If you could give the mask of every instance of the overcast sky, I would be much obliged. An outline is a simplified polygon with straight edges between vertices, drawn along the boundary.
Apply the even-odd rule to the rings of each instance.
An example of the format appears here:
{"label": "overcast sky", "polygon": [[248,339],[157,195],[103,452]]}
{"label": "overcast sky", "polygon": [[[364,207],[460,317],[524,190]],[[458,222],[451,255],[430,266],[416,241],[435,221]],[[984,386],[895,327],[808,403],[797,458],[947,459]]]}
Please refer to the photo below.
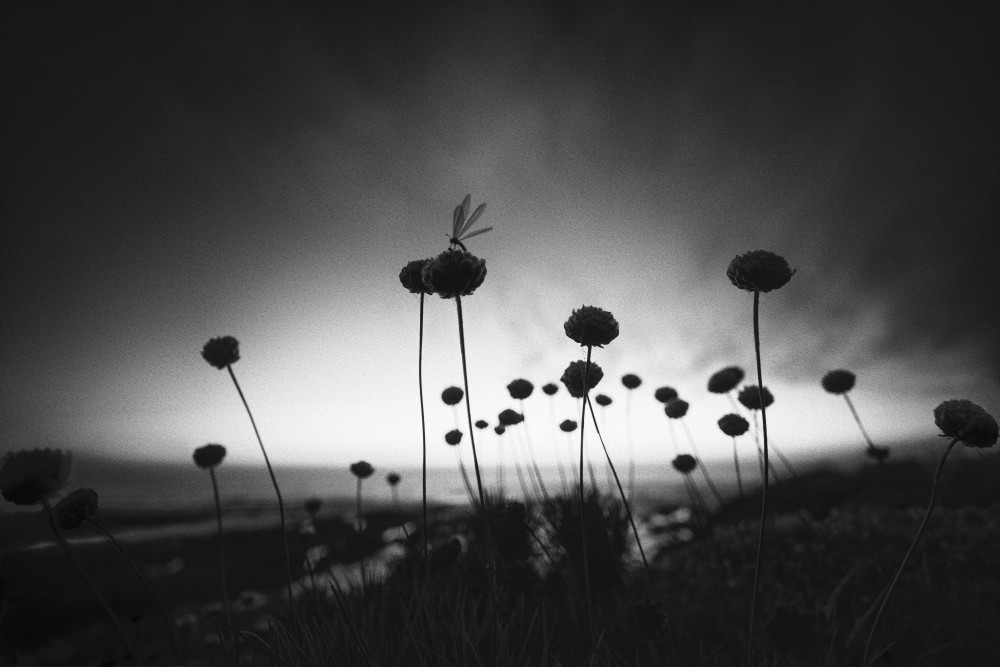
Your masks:
{"label": "overcast sky", "polygon": [[[1,22],[3,279],[0,347],[4,450],[44,446],[159,460],[184,460],[201,443],[222,442],[237,461],[257,462],[260,454],[229,377],[202,361],[199,350],[210,337],[229,334],[240,339],[243,358],[235,367],[273,459],[282,462],[420,462],[416,374],[418,299],[398,284],[402,265],[445,249],[453,208],[466,193],[489,204],[481,222],[495,230],[468,243],[489,269],[483,287],[465,300],[473,416],[495,422],[511,379],[551,382],[583,351],[561,332],[571,309],[587,303],[609,309],[620,321],[621,337],[593,357],[607,373],[609,434],[620,440],[626,371],[644,378],[632,407],[640,456],[662,458],[667,451],[665,418],[651,391],[667,383],[693,404],[687,420],[706,453],[728,443],[714,425],[729,404],[704,390],[711,372],[736,363],[753,373],[752,296],[731,286],[724,272],[734,255],[761,247],[782,254],[798,272],[784,289],[762,296],[763,376],[775,395],[772,435],[787,454],[858,450],[860,438],[845,405],[818,386],[823,372],[843,366],[858,373],[854,401],[877,443],[935,434],[931,411],[942,399],[967,398],[1000,413],[1000,230],[997,22],[990,11],[941,4],[795,3],[764,8],[742,3],[623,9],[621,3],[417,3],[300,9],[161,3],[5,3]],[[462,380],[454,302],[432,297],[426,303],[425,377],[432,462],[451,463],[442,434],[454,426],[439,391]],[[549,401],[539,394],[524,406],[538,438],[547,436]],[[558,422],[576,411],[563,389],[553,407]]]}

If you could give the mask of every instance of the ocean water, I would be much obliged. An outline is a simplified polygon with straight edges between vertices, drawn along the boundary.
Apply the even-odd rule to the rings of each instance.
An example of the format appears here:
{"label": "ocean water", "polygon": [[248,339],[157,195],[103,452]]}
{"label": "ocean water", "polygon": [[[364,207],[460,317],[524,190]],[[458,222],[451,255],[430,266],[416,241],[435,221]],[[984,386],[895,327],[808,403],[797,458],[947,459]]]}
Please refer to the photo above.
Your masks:
{"label": "ocean water", "polygon": [[[98,491],[101,508],[120,510],[153,511],[192,510],[214,507],[209,473],[192,465],[88,461],[74,461],[68,489],[86,486]],[[276,466],[275,473],[287,508],[300,508],[307,498],[316,497],[333,504],[354,504],[357,481],[347,469],[310,466]],[[265,466],[222,465],[215,471],[223,506],[247,508],[276,505],[273,488]],[[660,502],[685,502],[686,493],[681,476],[666,463],[657,465],[636,465],[636,497],[641,503]],[[428,469],[428,499],[435,503],[456,505],[468,503],[469,495],[457,465]],[[375,474],[363,483],[363,502],[370,507],[390,504],[393,496],[384,475],[390,471],[377,469]],[[392,469],[402,476],[396,491],[401,503],[419,503],[421,498],[421,471],[418,466]],[[721,461],[708,464],[713,481],[724,495],[736,495],[736,481],[732,466]],[[501,474],[506,497],[519,498],[523,496],[517,472],[513,466],[506,466]],[[556,466],[539,468],[549,493],[555,493],[563,488],[562,475]],[[617,493],[610,471],[594,462],[595,478],[601,490]],[[493,465],[482,468],[485,488],[495,491],[499,488],[501,475]],[[744,481],[756,482],[756,461],[747,460],[743,471]],[[627,464],[619,464],[619,475],[623,486],[627,486]],[[476,485],[473,468],[470,462],[465,468],[474,493]],[[525,482],[531,490],[529,471],[522,467]],[[694,475],[703,488],[700,472]]]}

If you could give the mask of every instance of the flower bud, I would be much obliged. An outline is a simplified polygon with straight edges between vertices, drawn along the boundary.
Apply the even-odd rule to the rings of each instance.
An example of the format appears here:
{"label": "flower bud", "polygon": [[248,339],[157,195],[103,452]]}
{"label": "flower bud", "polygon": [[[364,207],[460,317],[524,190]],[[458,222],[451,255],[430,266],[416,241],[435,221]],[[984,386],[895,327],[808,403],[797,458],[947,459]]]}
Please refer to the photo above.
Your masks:
{"label": "flower bud", "polygon": [[667,417],[673,419],[679,419],[685,416],[689,407],[689,403],[679,398],[674,398],[667,402],[665,406],[665,412]]}
{"label": "flower bud", "polygon": [[602,407],[606,407],[612,404],[612,399],[608,396],[603,394],[599,394],[595,396],[595,402]]}
{"label": "flower bud", "polygon": [[490,425],[484,420],[481,419],[476,421],[474,425],[479,429],[481,430],[486,428]]}
{"label": "flower bud", "polygon": [[681,454],[674,458],[672,462],[672,465],[675,469],[683,474],[688,474],[694,470],[697,465],[697,461],[694,456],[687,454]]}
{"label": "flower bud", "polygon": [[211,338],[203,347],[202,354],[203,358],[211,365],[221,370],[234,363],[240,359],[237,339],[231,336]]}
{"label": "flower bud", "polygon": [[642,383],[641,378],[637,375],[629,373],[622,376],[621,381],[626,388],[630,390],[638,388]]}
{"label": "flower bud", "polygon": [[551,396],[557,393],[559,388],[556,384],[552,383],[548,383],[542,386],[542,390],[545,394]]}
{"label": "flower bud", "polygon": [[530,381],[523,379],[516,379],[507,385],[507,389],[513,399],[518,400],[522,400],[528,398],[531,394],[533,392],[534,386]]}
{"label": "flower bud", "polygon": [[831,371],[825,374],[821,380],[822,387],[829,393],[838,394],[842,394],[851,390],[855,384],[855,376],[852,372],[840,369]]}
{"label": "flower bud", "polygon": [[524,421],[523,415],[511,409],[504,409],[498,416],[498,420],[500,424],[506,427],[518,424]]}
{"label": "flower bud", "polygon": [[208,444],[194,450],[193,458],[197,466],[203,469],[213,468],[222,462],[226,454],[226,449],[223,445],[217,444]]}
{"label": "flower bud", "polygon": [[571,419],[567,419],[560,423],[559,428],[564,432],[569,433],[575,431],[578,425],[576,421]]}
{"label": "flower bud", "polygon": [[363,480],[371,476],[374,472],[374,467],[369,463],[367,461],[361,460],[350,465],[350,470],[358,479]]}
{"label": "flower bud", "polygon": [[461,442],[463,435],[462,431],[457,429],[453,429],[445,434],[445,440],[448,445],[455,446]]}
{"label": "flower bud", "polygon": [[731,413],[725,415],[718,420],[718,425],[724,434],[733,437],[737,437],[746,433],[749,428],[749,422],[744,418],[737,414]]}
{"label": "flower bud", "polygon": [[494,429],[495,433],[499,436],[503,435],[506,431],[506,427],[502,425],[498,425],[494,427]]}
{"label": "flower bud", "polygon": [[573,310],[571,315],[564,324],[564,329],[567,336],[582,346],[593,347],[602,347],[615,339],[619,334],[619,325],[611,313],[598,307],[590,306],[583,306],[579,309]]}
{"label": "flower bud", "polygon": [[763,400],[763,408],[769,407],[774,401],[774,397],[766,387],[762,387],[759,394],[757,385],[747,385],[737,395],[738,401],[745,407],[751,410],[758,410],[762,409],[761,402],[761,397]]}
{"label": "flower bud", "polygon": [[442,401],[447,405],[451,406],[456,405],[461,401],[464,396],[464,391],[460,388],[452,385],[444,390],[441,395]]}
{"label": "flower bud", "polygon": [[958,439],[965,444],[976,447],[987,447],[996,443],[998,438],[998,425],[994,418],[980,406],[965,399],[943,401],[934,411],[935,423],[945,436]]}
{"label": "flower bud", "polygon": [[744,379],[744,373],[743,369],[737,366],[728,366],[715,373],[709,378],[708,385],[708,390],[713,393],[723,394],[727,393],[736,387]]}
{"label": "flower bud", "polygon": [[674,388],[667,386],[663,386],[656,389],[654,393],[655,400],[665,404],[678,397],[678,393]]}
{"label": "flower bud", "polygon": [[386,475],[386,480],[388,484],[392,487],[397,486],[401,480],[401,476],[397,473],[391,472]]}
{"label": "flower bud", "polygon": [[786,259],[770,251],[758,250],[736,256],[730,264],[727,270],[727,275],[734,286],[746,291],[766,293],[779,288],[788,283],[795,271],[790,269]]}

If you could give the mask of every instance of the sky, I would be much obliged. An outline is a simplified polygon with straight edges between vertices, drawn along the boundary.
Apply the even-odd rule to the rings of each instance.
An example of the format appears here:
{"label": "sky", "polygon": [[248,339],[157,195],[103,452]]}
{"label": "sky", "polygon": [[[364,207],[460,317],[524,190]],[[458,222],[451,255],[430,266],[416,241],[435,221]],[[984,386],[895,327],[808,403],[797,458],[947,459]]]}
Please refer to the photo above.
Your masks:
{"label": "sky", "polygon": [[[419,3],[329,3],[324,7],[102,2],[5,4],[0,19],[3,244],[0,344],[1,451],[50,446],[125,460],[184,461],[205,442],[223,442],[236,462],[260,462],[259,448],[229,376],[202,361],[199,350],[211,336],[239,338],[242,358],[234,367],[273,461],[341,466],[364,457],[374,463],[418,464],[421,450],[417,365],[419,299],[398,283],[402,265],[445,250],[453,209],[467,193],[487,207],[480,224],[494,229],[467,244],[488,266],[485,283],[463,302],[473,418],[490,420],[513,403],[504,386],[517,377],[551,383],[584,351],[563,334],[562,323],[581,304],[613,312],[622,334],[593,357],[607,375],[597,390],[616,399],[605,416],[613,449],[625,438],[623,373],[638,373],[645,382],[630,401],[637,458],[661,461],[670,451],[666,420],[651,391],[670,384],[692,405],[686,421],[703,452],[723,454],[728,442],[714,424],[730,405],[705,389],[711,372],[736,363],[753,375],[752,296],[731,286],[724,271],[735,255],[762,248],[781,254],[797,272],[787,286],[761,297],[762,373],[776,400],[768,416],[771,437],[792,457],[857,455],[861,437],[844,403],[818,385],[825,371],[847,367],[859,376],[852,397],[876,444],[934,438],[933,408],[944,399],[967,398],[1000,413],[999,126],[994,105],[1000,81],[993,12],[943,3]],[[455,301],[429,297],[425,305],[424,374],[430,463],[454,462],[442,436],[455,423],[439,392],[462,381]],[[563,389],[551,402],[537,392],[524,405],[539,459],[552,461],[551,424],[580,414]],[[480,448],[498,446],[487,431]]]}

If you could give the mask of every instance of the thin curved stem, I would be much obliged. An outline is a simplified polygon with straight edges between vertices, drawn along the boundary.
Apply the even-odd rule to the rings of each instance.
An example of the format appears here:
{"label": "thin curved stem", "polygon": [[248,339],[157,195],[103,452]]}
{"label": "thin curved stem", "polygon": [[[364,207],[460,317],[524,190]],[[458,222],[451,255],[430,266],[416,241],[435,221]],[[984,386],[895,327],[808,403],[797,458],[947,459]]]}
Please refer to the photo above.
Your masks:
{"label": "thin curved stem", "polygon": [[627,517],[631,526],[641,557],[643,564],[651,585],[655,589],[656,583],[644,551],[631,510],[630,506],[614,465],[607,449],[594,414],[593,407],[588,396],[586,399],[589,405],[595,430],[597,433],[620,496],[626,509]]}
{"label": "thin curved stem", "polygon": [[917,532],[888,588],[876,615],[866,643],[862,665],[867,667],[870,648],[877,626],[892,594],[894,589],[926,528],[935,505],[938,485],[947,457],[960,438],[955,437],[950,441],[938,464],[934,478],[931,494],[926,511]]}
{"label": "thin curved stem", "polygon": [[753,589],[747,645],[747,667],[752,667],[753,661],[753,641],[757,599],[759,590],[761,561],[762,563],[765,533],[769,479],[768,473],[769,468],[767,423],[763,397],[763,387],[760,350],[759,319],[759,304],[760,292],[755,289],[753,305],[753,327],[758,386],[758,398],[763,425],[763,480],[761,516],[754,574]]}
{"label": "thin curved stem", "polygon": [[543,478],[534,455],[533,446],[525,417],[524,402],[521,398],[520,403],[522,421],[520,425],[524,431],[524,437],[530,461],[541,492],[547,502],[549,499],[549,495],[545,486]]}
{"label": "thin curved stem", "polygon": [[[465,345],[463,316],[460,295],[455,295],[458,321],[460,346],[468,424],[480,505],[483,520],[491,588],[491,601],[495,613],[497,607],[496,594],[497,587],[495,555],[493,549],[491,531],[485,501],[485,497],[475,441],[473,424],[471,416],[471,400],[469,389],[467,366],[467,357]],[[497,619],[494,612],[494,630],[498,632]]]}
{"label": "thin curved stem", "polygon": [[228,591],[226,560],[220,498],[216,477],[214,472],[214,468],[210,467],[209,471],[213,492],[219,538],[220,552],[220,566],[222,593],[223,604],[225,609],[227,625],[231,628],[233,627]]}
{"label": "thin curved stem", "polygon": [[740,466],[738,455],[736,436],[732,436],[733,444],[733,456],[739,494],[741,501],[744,500],[744,492],[742,482]]}
{"label": "thin curved stem", "polygon": [[162,603],[159,598],[125,552],[122,546],[114,536],[100,524],[89,517],[85,517],[85,521],[104,536],[122,556],[132,572],[151,596],[159,609],[167,630],[168,636],[174,649],[176,654],[182,665],[186,664],[176,641],[168,615]]}
{"label": "thin curved stem", "polygon": [[[588,635],[593,653],[596,649],[593,636],[594,620],[593,604],[591,590],[590,572],[587,534],[586,529],[586,517],[584,483],[584,436],[587,401],[581,400],[582,408],[580,426],[579,475],[579,488],[581,535],[584,564],[584,572],[585,588],[588,616]],[[589,388],[589,370],[593,347],[588,345],[584,370],[583,397],[587,396]],[[596,483],[592,482],[595,486],[594,491],[596,497]],[[593,479],[593,473],[591,469],[591,476]]]}
{"label": "thin curved stem", "polygon": [[418,379],[421,414],[422,446],[422,529],[423,551],[426,581],[430,581],[429,549],[428,544],[428,514],[427,491],[427,443],[422,374],[422,357],[424,322],[424,313],[425,295],[422,291],[420,295],[419,330],[418,357]]}
{"label": "thin curved stem", "polygon": [[279,508],[280,523],[282,539],[286,564],[286,572],[287,578],[286,587],[290,611],[294,622],[296,618],[296,612],[292,590],[292,573],[291,560],[287,537],[286,523],[283,500],[276,478],[253,415],[235,375],[231,365],[227,365],[227,369],[250,419],[254,431],[264,458],[265,462],[276,496]]}
{"label": "thin curved stem", "polygon": [[55,520],[52,508],[47,498],[43,502],[43,507],[48,519],[50,527],[56,539],[64,550],[72,564],[83,579],[114,626],[129,653],[129,657],[134,664],[139,664],[139,656],[120,621],[99,589],[83,567],[59,530]]}
{"label": "thin curved stem", "polygon": [[696,446],[689,428],[686,423],[683,417],[680,421],[688,439],[693,454],[696,460],[700,470],[705,478],[710,489],[720,508],[724,505],[724,501],[708,472],[707,469],[697,451]]}
{"label": "thin curved stem", "polygon": [[367,597],[367,583],[366,562],[364,550],[364,542],[363,538],[364,526],[362,510],[362,479],[358,476],[356,487],[357,528],[361,554],[360,559],[362,587],[363,594]]}
{"label": "thin curved stem", "polygon": [[633,500],[635,488],[635,465],[634,444],[631,415],[631,400],[633,391],[629,389],[626,394],[625,404],[628,456],[629,456],[628,477],[628,498],[630,502]]}
{"label": "thin curved stem", "polygon": [[400,528],[402,529],[407,545],[409,545],[410,535],[406,526],[407,522],[399,502],[398,493],[394,485],[390,487],[390,488],[394,509],[401,519]]}

